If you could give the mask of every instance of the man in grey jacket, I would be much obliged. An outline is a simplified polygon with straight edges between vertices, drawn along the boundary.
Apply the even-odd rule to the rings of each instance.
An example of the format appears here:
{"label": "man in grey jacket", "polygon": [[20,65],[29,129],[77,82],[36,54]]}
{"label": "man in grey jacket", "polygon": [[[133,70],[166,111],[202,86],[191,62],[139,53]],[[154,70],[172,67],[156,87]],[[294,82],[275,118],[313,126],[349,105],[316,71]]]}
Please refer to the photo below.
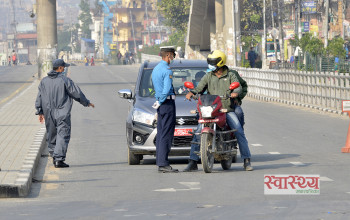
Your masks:
{"label": "man in grey jacket", "polygon": [[37,110],[36,115],[39,115],[39,120],[41,123],[45,122],[47,133],[47,140],[49,152],[53,159],[54,166],[57,168],[62,168],[69,167],[69,164],[64,163],[68,146],[70,140],[71,126],[71,111],[73,103],[73,99],[86,107],[95,107],[85,96],[78,86],[69,78],[63,74],[64,68],[71,65],[66,63],[61,59],[58,59],[53,62],[53,69],[48,74],[48,76],[43,78],[40,83],[38,88],[39,90],[36,101],[35,106]]}

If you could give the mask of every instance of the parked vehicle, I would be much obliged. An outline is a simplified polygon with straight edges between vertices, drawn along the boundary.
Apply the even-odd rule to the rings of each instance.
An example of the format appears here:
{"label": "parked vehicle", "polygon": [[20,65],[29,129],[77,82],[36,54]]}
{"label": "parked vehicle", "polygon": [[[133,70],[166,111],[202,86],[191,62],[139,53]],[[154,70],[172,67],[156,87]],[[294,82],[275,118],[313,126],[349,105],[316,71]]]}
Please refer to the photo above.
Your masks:
{"label": "parked vehicle", "polygon": [[[130,165],[137,164],[143,159],[143,155],[155,155],[156,149],[156,137],[157,129],[156,110],[151,107],[155,101],[154,95],[155,93],[151,78],[152,70],[159,62],[146,62],[141,65],[135,87],[133,92],[129,89],[123,89],[118,92],[120,97],[129,100],[130,104],[129,112],[126,121],[126,133],[128,152],[128,162]],[[187,92],[183,85],[184,81],[195,81],[195,74],[201,71],[206,71],[208,63],[204,60],[175,60],[170,66],[173,72],[173,84],[176,95],[176,124],[173,145],[171,149],[170,156],[189,156],[192,136],[189,132],[193,132],[197,128],[198,122],[195,115],[190,114],[190,109],[195,108],[195,102],[189,103],[185,101],[185,96]]]}
{"label": "parked vehicle", "polygon": [[[211,173],[213,168],[214,160],[219,161],[223,169],[226,170],[230,169],[232,161],[236,162],[237,150],[237,142],[234,135],[235,129],[231,130],[226,121],[226,115],[227,109],[223,109],[221,101],[222,98],[229,98],[229,92],[227,96],[209,95],[210,94],[198,95],[197,110],[191,112],[194,113],[199,113],[199,118],[198,123],[200,123],[202,127],[200,133],[195,133],[195,135],[199,135],[201,136],[200,146],[200,152],[195,152],[200,155],[203,169],[206,173]],[[233,82],[228,89],[228,91],[236,89],[241,85],[237,82]],[[192,82],[185,82],[185,87],[189,89],[194,89],[194,86]]]}

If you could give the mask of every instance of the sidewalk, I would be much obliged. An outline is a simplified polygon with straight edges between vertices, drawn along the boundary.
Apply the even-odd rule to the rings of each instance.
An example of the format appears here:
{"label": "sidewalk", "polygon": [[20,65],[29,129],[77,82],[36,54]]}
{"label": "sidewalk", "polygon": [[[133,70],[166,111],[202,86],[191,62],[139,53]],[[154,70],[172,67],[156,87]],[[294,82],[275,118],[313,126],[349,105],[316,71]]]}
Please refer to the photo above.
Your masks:
{"label": "sidewalk", "polygon": [[38,118],[35,114],[36,111],[34,106],[36,97],[38,90],[39,80],[35,80],[30,86],[13,99],[4,105],[0,110],[0,187],[0,197],[22,197],[27,196],[30,190],[33,175],[38,161],[45,143],[44,138],[46,130],[44,125],[39,123]]}

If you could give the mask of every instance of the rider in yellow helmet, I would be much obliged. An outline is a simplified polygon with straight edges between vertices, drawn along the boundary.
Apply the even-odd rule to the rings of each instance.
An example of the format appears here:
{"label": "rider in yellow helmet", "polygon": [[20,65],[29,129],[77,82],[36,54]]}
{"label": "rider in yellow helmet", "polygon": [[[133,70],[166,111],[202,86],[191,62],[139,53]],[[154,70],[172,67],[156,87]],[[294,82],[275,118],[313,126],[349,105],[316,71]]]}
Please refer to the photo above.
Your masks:
{"label": "rider in yellow helmet", "polygon": [[[233,82],[239,82],[241,86],[241,91],[230,91],[230,99],[221,99],[223,107],[229,111],[226,113],[227,123],[231,129],[238,129],[235,133],[239,147],[241,156],[244,160],[243,166],[246,171],[251,171],[253,168],[250,163],[251,154],[248,145],[247,139],[246,139],[243,127],[244,123],[244,116],[241,106],[242,100],[247,92],[247,84],[239,75],[237,71],[229,69],[226,65],[226,56],[221,50],[216,50],[209,54],[207,59],[208,67],[208,72],[201,80],[194,90],[198,93],[203,93],[203,90],[207,90],[209,94],[222,96],[226,94],[230,84]],[[199,157],[193,152],[199,151],[199,145],[192,143],[189,163],[184,171],[193,171],[198,169],[197,164]],[[190,91],[186,96],[188,100],[194,95]],[[199,129],[196,133],[200,133]],[[199,142],[195,140],[192,142]],[[200,138],[195,136],[194,138]]]}

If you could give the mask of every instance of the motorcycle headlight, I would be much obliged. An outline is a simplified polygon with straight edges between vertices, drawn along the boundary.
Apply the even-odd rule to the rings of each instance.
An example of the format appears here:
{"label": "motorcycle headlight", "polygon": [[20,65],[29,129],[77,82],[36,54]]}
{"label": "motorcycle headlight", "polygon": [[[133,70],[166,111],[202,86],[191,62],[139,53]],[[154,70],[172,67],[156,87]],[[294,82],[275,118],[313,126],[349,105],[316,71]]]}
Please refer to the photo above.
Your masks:
{"label": "motorcycle headlight", "polygon": [[203,118],[208,118],[212,117],[212,113],[214,109],[212,106],[201,106],[200,109],[201,113]]}
{"label": "motorcycle headlight", "polygon": [[133,117],[132,119],[133,121],[145,124],[152,126],[155,119],[155,115],[153,114],[151,114],[140,109],[134,109],[133,113]]}

